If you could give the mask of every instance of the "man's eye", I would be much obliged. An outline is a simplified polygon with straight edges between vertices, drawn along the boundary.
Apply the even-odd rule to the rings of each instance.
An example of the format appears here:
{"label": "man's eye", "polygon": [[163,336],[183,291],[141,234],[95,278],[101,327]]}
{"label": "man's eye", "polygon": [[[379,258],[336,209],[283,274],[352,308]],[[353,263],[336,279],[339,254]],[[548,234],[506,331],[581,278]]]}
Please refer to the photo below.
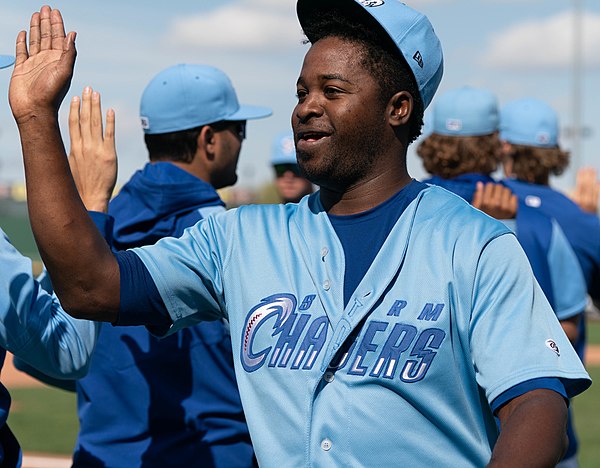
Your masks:
{"label": "man's eye", "polygon": [[307,94],[308,93],[304,90],[297,90],[296,95],[297,98],[299,99],[303,99]]}
{"label": "man's eye", "polygon": [[341,91],[339,89],[335,88],[329,88],[329,87],[324,90],[325,95],[331,96],[335,95],[340,94]]}

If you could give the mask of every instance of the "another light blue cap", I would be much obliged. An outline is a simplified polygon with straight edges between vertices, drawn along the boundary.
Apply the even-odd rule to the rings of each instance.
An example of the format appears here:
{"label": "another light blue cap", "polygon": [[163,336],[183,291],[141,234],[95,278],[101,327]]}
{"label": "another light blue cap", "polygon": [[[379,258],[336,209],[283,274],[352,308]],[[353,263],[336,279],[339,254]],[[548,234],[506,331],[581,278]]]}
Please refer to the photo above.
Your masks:
{"label": "another light blue cap", "polygon": [[414,75],[425,109],[429,105],[440,83],[443,73],[443,56],[441,44],[431,24],[426,16],[419,12],[410,8],[399,0],[298,0],[297,7],[298,18],[303,27],[312,18],[327,7],[336,6],[347,8],[358,6],[372,17],[383,29],[394,42],[408,64]]}
{"label": "another light blue cap", "polygon": [[140,115],[142,126],[146,134],[159,134],[186,130],[221,121],[237,121],[263,118],[272,114],[272,110],[264,107],[240,105],[232,83],[225,73],[218,69],[207,65],[179,64],[166,69],[155,76],[146,87],[141,98]]}
{"label": "another light blue cap", "polygon": [[507,103],[501,110],[500,115],[500,138],[510,143],[547,148],[558,147],[559,126],[558,117],[555,111],[544,101],[532,98],[524,98]]}
{"label": "another light blue cap", "polygon": [[282,164],[297,164],[296,154],[293,134],[290,130],[277,135],[272,144],[271,161],[271,165]]}
{"label": "another light blue cap", "polygon": [[494,94],[488,90],[469,87],[462,87],[445,93],[436,99],[433,110],[433,132],[440,135],[461,136],[479,136],[491,134],[498,130],[499,120],[497,100]]}
{"label": "another light blue cap", "polygon": [[13,65],[15,61],[15,57],[14,56],[6,55],[0,55],[0,69],[9,67]]}

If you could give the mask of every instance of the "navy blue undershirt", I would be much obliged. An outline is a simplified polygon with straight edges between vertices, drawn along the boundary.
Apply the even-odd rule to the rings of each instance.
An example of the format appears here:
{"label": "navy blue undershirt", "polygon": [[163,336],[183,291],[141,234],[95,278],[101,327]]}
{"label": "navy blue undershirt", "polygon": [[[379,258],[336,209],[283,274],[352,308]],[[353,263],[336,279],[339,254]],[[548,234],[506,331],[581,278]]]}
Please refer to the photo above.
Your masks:
{"label": "navy blue undershirt", "polygon": [[328,215],[331,223],[343,247],[345,256],[344,291],[344,306],[346,306],[351,296],[356,289],[372,263],[392,229],[406,208],[417,196],[421,190],[427,188],[426,184],[414,180],[385,202],[365,212],[346,216]]}

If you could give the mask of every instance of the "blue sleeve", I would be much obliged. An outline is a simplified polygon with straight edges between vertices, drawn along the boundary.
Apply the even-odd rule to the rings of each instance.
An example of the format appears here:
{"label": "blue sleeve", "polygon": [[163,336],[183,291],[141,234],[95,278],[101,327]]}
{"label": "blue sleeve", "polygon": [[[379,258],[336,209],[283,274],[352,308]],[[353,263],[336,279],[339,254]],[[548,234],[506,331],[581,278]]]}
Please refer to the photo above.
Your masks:
{"label": "blue sleeve", "polygon": [[172,324],[169,314],[154,282],[145,265],[136,254],[131,251],[119,251],[115,255],[119,264],[120,276],[120,309],[116,325],[121,326],[145,325],[151,333],[161,336],[167,333]]}
{"label": "blue sleeve", "polygon": [[518,384],[502,393],[492,402],[491,407],[494,414],[504,405],[513,399],[518,397],[528,392],[538,389],[547,389],[552,390],[560,394],[568,402],[567,392],[563,383],[559,378],[536,378]]}
{"label": "blue sleeve", "polygon": [[579,314],[584,310],[587,304],[587,287],[583,273],[578,260],[563,231],[555,220],[552,220],[552,237],[548,254],[548,262],[553,292],[554,292],[554,307],[558,320],[564,320]]}
{"label": "blue sleeve", "polygon": [[88,213],[94,223],[108,244],[112,249],[113,245],[113,237],[114,221],[114,217],[111,216],[105,213],[93,211],[88,211]]}

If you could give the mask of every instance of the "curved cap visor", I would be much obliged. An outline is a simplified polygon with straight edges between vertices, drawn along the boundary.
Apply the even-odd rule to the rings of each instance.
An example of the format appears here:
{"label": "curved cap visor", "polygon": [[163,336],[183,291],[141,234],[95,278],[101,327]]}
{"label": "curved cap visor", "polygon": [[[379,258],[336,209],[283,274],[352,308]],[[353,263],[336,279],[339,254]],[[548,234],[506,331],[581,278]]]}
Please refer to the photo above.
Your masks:
{"label": "curved cap visor", "polygon": [[15,58],[14,56],[6,55],[0,55],[0,69],[7,68],[11,66],[15,63]]}

